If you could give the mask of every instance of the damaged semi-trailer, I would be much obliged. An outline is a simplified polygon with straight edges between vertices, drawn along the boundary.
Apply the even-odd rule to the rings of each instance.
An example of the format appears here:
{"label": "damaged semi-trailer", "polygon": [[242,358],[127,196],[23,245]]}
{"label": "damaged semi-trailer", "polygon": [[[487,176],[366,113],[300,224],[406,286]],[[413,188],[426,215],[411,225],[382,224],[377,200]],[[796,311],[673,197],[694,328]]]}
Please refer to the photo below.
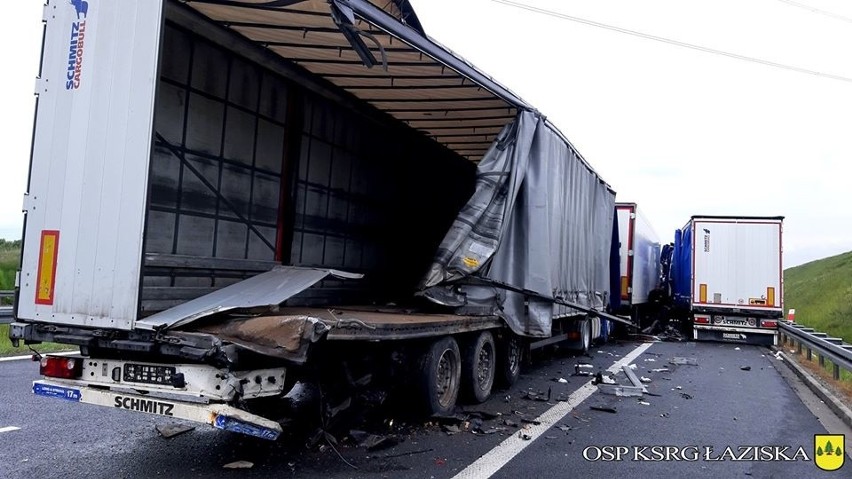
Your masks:
{"label": "damaged semi-trailer", "polygon": [[[11,338],[16,345],[50,341],[79,346],[80,356],[41,357],[42,380],[33,383],[34,394],[208,423],[219,428],[274,440],[281,433],[281,424],[252,405],[285,395],[295,382],[333,373],[340,384],[364,384],[383,375],[409,380],[426,414],[452,411],[461,388],[474,401],[486,400],[495,382],[512,383],[518,376],[522,350],[566,341],[583,350],[620,318],[607,316],[614,242],[614,193],[556,129],[523,100],[428,38],[407,1],[307,0],[296,2],[145,1],[132,4],[91,0],[77,4],[50,0],[45,7],[45,30],[29,181],[24,203],[25,235]],[[76,44],[81,69],[70,89],[65,87],[69,32],[85,21],[85,45]]]}
{"label": "damaged semi-trailer", "polygon": [[660,288],[660,273],[661,245],[658,237],[647,218],[644,216],[636,203],[619,203],[615,204],[618,229],[619,251],[619,293],[620,303],[617,310],[621,314],[628,315],[637,326],[645,328],[659,318],[661,306],[667,296]]}

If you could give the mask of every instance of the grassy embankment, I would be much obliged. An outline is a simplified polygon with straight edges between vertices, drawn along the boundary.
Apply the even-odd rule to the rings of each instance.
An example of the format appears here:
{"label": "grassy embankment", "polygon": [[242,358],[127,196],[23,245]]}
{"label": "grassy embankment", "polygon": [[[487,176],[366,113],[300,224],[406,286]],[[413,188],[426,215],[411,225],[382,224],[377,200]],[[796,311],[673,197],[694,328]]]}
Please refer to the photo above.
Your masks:
{"label": "grassy embankment", "polygon": [[[21,240],[11,241],[0,239],[0,290],[10,290],[14,289],[15,272],[19,266],[21,247]],[[29,348],[22,345],[18,348],[13,347],[8,337],[9,326],[6,324],[0,324],[0,356],[24,355],[30,353]],[[40,352],[48,352],[68,350],[74,348],[67,345],[62,345],[50,343],[36,344],[33,348]],[[1,300],[3,305],[7,305],[11,304],[11,298],[4,298]]]}
{"label": "grassy embankment", "polygon": [[[794,308],[796,312],[796,322],[826,333],[831,336],[843,338],[847,342],[852,342],[852,251],[843,254],[818,260],[785,270],[784,275],[784,303],[786,309]],[[852,383],[852,373],[842,371],[842,378],[846,384]],[[817,366],[809,369],[818,369],[818,356],[814,355],[812,364],[805,366]],[[825,371],[831,371],[832,364],[826,360]],[[802,354],[798,359],[802,362],[807,363],[806,357]],[[788,353],[791,347],[785,347]]]}

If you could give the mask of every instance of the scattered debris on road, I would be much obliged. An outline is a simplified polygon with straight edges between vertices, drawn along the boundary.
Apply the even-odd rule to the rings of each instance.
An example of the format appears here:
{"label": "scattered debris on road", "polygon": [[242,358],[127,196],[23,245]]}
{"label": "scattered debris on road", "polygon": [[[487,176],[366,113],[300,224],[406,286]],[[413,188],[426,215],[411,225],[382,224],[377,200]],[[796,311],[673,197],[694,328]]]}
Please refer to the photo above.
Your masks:
{"label": "scattered debris on road", "polygon": [[650,406],[650,403],[646,401],[640,399],[638,402],[639,404],[647,406]]}
{"label": "scattered debris on road", "polygon": [[649,383],[653,381],[649,378],[641,375],[640,380],[643,383]]}
{"label": "scattered debris on road", "polygon": [[644,392],[642,387],[618,385],[601,384],[598,385],[598,389],[601,393],[621,397],[638,397],[643,396]]}
{"label": "scattered debris on road", "polygon": [[254,464],[248,461],[241,460],[239,461],[232,462],[224,465],[223,468],[228,469],[248,469],[252,468]]}
{"label": "scattered debris on road", "polygon": [[744,366],[740,368],[741,370],[746,371],[750,371],[751,369],[751,367],[749,366]]}
{"label": "scattered debris on road", "polygon": [[[625,374],[632,384],[634,386],[641,388],[644,393],[646,390],[642,382],[636,375],[630,367],[625,365],[626,366],[622,366],[622,370],[623,370]],[[633,366],[635,365],[630,365]]]}
{"label": "scattered debris on road", "polygon": [[674,357],[670,362],[671,364],[678,365],[689,365],[698,366],[697,358]]}
{"label": "scattered debris on road", "polygon": [[689,399],[693,399],[693,396],[687,393],[682,393],[680,394],[682,398],[689,400]]}

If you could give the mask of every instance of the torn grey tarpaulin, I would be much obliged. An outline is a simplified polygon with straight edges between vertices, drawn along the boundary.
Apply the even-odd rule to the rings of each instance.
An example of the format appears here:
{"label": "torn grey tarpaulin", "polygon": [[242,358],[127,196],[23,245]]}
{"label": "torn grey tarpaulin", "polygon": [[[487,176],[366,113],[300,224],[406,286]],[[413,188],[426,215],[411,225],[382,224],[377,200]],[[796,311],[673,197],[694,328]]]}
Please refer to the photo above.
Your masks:
{"label": "torn grey tarpaulin", "polygon": [[306,361],[308,349],[311,344],[320,340],[330,329],[326,323],[319,319],[307,316],[261,316],[252,318],[240,319],[229,318],[215,324],[206,324],[194,330],[214,335],[219,338],[260,354],[284,359],[301,365]]}
{"label": "torn grey tarpaulin", "polygon": [[[577,314],[576,310],[546,298],[558,298],[585,307],[600,309],[606,304],[609,285],[609,268],[615,195],[566,140],[537,112],[526,110],[520,112],[514,122],[504,128],[479,164],[475,192],[458,216],[439,247],[432,265],[421,284],[425,296],[447,306],[458,306],[461,300],[469,306],[490,306],[491,314],[499,314],[516,334],[540,337],[550,337],[552,318]],[[459,281],[474,275],[510,286],[514,289],[483,285],[463,284]],[[458,294],[438,294],[428,289],[453,288]],[[524,294],[521,289],[535,294]]]}

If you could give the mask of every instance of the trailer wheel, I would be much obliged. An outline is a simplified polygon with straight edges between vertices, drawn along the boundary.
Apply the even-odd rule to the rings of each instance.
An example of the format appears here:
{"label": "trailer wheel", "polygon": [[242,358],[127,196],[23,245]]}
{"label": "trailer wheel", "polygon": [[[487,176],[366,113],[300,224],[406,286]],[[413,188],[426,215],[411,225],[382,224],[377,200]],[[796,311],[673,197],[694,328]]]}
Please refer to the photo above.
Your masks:
{"label": "trailer wheel", "polygon": [[422,358],[419,382],[421,397],[425,411],[430,415],[439,415],[450,414],[454,410],[459,393],[461,370],[461,359],[458,345],[455,339],[451,337],[445,337],[432,343]]}
{"label": "trailer wheel", "polygon": [[517,380],[520,374],[523,348],[520,339],[511,333],[508,333],[507,336],[500,340],[497,345],[497,362],[496,379],[499,385],[504,388],[511,387]]}
{"label": "trailer wheel", "polygon": [[581,320],[579,328],[580,328],[580,352],[584,355],[589,353],[591,342],[592,329],[590,320],[588,318]]}
{"label": "trailer wheel", "polygon": [[496,348],[492,333],[488,331],[482,331],[476,337],[465,349],[462,363],[463,369],[462,385],[466,397],[480,403],[484,402],[490,395],[494,383],[496,367]]}

